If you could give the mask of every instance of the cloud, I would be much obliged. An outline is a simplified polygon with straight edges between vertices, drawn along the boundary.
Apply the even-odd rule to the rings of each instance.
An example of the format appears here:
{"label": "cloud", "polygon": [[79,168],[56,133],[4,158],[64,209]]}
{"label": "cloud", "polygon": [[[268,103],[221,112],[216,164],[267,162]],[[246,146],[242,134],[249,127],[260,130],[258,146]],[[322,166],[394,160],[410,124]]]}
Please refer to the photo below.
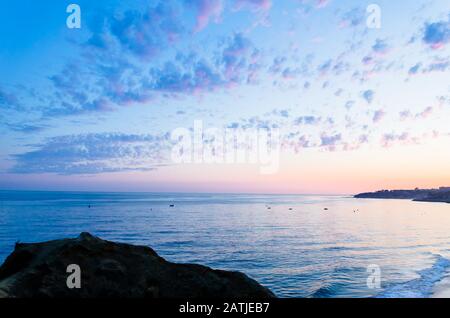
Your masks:
{"label": "cloud", "polygon": [[260,11],[267,11],[271,9],[272,5],[272,0],[236,0],[236,6],[239,10],[240,9],[247,7],[253,10]]}
{"label": "cloud", "polygon": [[[302,149],[306,148],[315,147],[316,145],[311,140],[310,136],[304,135],[298,136],[300,135],[296,133],[292,133],[289,137],[288,135],[287,141],[285,143],[285,148],[292,149],[295,153],[299,153]],[[292,139],[292,141],[290,140],[288,139]]]}
{"label": "cloud", "polygon": [[46,118],[74,115],[81,115],[86,113],[95,112],[100,112],[111,111],[114,109],[112,104],[108,100],[104,98],[100,98],[89,102],[77,104],[65,102],[64,101],[59,104],[59,106],[50,106],[43,110],[43,117]]}
{"label": "cloud", "polygon": [[367,102],[367,103],[371,104],[372,103],[374,99],[375,93],[373,90],[367,90],[363,92],[362,91],[362,96]]}
{"label": "cloud", "polygon": [[320,137],[321,142],[321,146],[326,148],[327,150],[332,151],[336,150],[336,146],[342,141],[342,135],[340,134],[333,134],[331,135],[327,133],[322,133],[322,134]]}
{"label": "cloud", "polygon": [[11,93],[4,91],[0,86],[0,106],[9,109],[16,109],[20,108],[20,105],[17,96]]}
{"label": "cloud", "polygon": [[226,89],[238,84],[252,84],[256,82],[260,71],[262,67],[259,63],[260,53],[242,33],[236,33],[224,41],[218,41],[217,52],[212,56],[193,52],[186,54],[178,53],[175,58],[169,58],[167,62],[149,68],[146,64],[133,62],[129,54],[111,55],[105,52],[98,52],[81,56],[83,61],[78,63],[72,62],[67,64],[60,73],[49,77],[54,89],[50,94],[48,104],[42,108],[44,117],[64,116],[85,114],[91,112],[106,112],[115,110],[119,106],[124,106],[147,103],[164,93],[166,98],[173,94],[190,94],[197,95],[223,88]]}
{"label": "cloud", "polygon": [[381,138],[381,145],[386,148],[392,147],[393,146],[398,143],[406,145],[411,144],[416,144],[419,142],[418,138],[411,136],[408,132],[404,132],[399,134],[394,133],[390,133],[384,134]]}
{"label": "cloud", "polygon": [[358,141],[360,144],[364,144],[369,142],[369,136],[367,134],[363,134],[359,136]]}
{"label": "cloud", "polygon": [[355,28],[364,24],[366,17],[365,10],[363,10],[359,8],[354,8],[344,13],[341,18],[339,25],[342,28]]}
{"label": "cloud", "polygon": [[430,46],[430,47],[434,49],[438,49],[449,43],[450,39],[450,15],[448,21],[443,21],[432,23],[426,23],[424,29],[424,33],[422,38],[423,42]]}
{"label": "cloud", "polygon": [[324,75],[331,69],[333,61],[332,59],[329,59],[318,67],[318,71],[323,75]]}
{"label": "cloud", "polygon": [[27,134],[39,133],[50,127],[47,125],[37,125],[22,123],[18,123],[20,124],[8,124],[6,125],[10,130]]}
{"label": "cloud", "polygon": [[330,4],[331,0],[296,0],[296,1],[299,5],[297,11],[300,12],[305,15],[311,13],[313,10],[326,8]]}
{"label": "cloud", "polygon": [[211,63],[207,59],[197,55],[198,54],[180,55],[179,54],[175,62],[168,62],[161,68],[152,68],[150,71],[150,83],[147,87],[152,91],[176,94],[201,94],[223,88],[228,88],[238,84],[252,83],[261,67],[258,63],[258,52],[249,40],[240,33],[237,33],[227,40],[216,59],[215,63]]}
{"label": "cloud", "polygon": [[197,14],[196,21],[195,32],[198,32],[204,29],[208,25],[211,20],[217,23],[220,21],[223,10],[223,4],[222,0],[185,0],[185,2],[188,6],[192,7],[196,10]]}
{"label": "cloud", "polygon": [[422,66],[422,64],[420,63],[415,64],[417,65],[412,66],[409,70],[409,75],[413,75],[417,74]]}
{"label": "cloud", "polygon": [[286,119],[290,117],[290,113],[288,109],[274,109],[271,114],[273,114],[273,115],[281,117]]}
{"label": "cloud", "polygon": [[380,110],[382,109],[375,111],[374,115],[372,120],[373,120],[374,123],[378,123],[385,117],[386,113],[382,110]]}
{"label": "cloud", "polygon": [[407,110],[400,112],[399,115],[401,120],[403,121],[408,119],[412,117],[412,115],[411,111]]}
{"label": "cloud", "polygon": [[348,111],[349,110],[354,107],[355,103],[355,101],[351,100],[350,100],[345,103],[345,107]]}
{"label": "cloud", "polygon": [[104,133],[100,134],[68,135],[52,138],[41,144],[33,145],[36,149],[25,153],[14,155],[16,162],[10,172],[21,174],[42,173],[52,173],[64,175],[94,174],[110,172],[133,171],[147,171],[152,170],[169,161],[169,135],[154,136],[150,135],[131,135],[116,133]]}
{"label": "cloud", "polygon": [[148,60],[156,56],[165,48],[179,38],[184,32],[184,28],[181,24],[180,12],[170,1],[161,1],[154,7],[150,7],[146,11],[142,12],[134,10],[129,10],[122,13],[108,14],[100,13],[87,23],[92,35],[86,44],[102,50],[126,52],[139,59]]}
{"label": "cloud", "polygon": [[372,47],[373,52],[379,55],[383,55],[389,52],[389,47],[386,41],[385,40],[377,39],[375,43]]}
{"label": "cloud", "polygon": [[[90,63],[77,65],[76,63],[68,63],[60,73],[49,77],[54,89],[47,98],[48,104],[42,108],[43,117],[55,117],[71,115],[78,115],[93,112],[113,111],[115,104],[122,104],[124,100],[119,100],[121,95],[123,98],[123,92],[119,92],[120,82],[122,75],[121,67],[117,67],[113,73],[111,66],[107,67],[106,64]],[[116,92],[112,93],[112,87],[116,87]],[[104,63],[108,63],[105,59]]]}
{"label": "cloud", "polygon": [[415,115],[417,116],[414,117],[418,118],[425,119],[432,115],[434,111],[434,108],[430,106],[428,107],[427,107],[421,112]]}
{"label": "cloud", "polygon": [[321,117],[311,116],[299,116],[301,117],[297,117],[294,121],[294,125],[298,126],[299,125],[315,125],[319,124],[322,120],[322,118]]}
{"label": "cloud", "polygon": [[399,113],[400,119],[403,121],[409,119],[426,119],[431,116],[434,112],[434,108],[432,106],[428,106],[430,107],[427,107],[422,111],[418,113],[414,114],[410,111],[409,110],[405,110]]}
{"label": "cloud", "polygon": [[272,64],[269,69],[269,72],[274,74],[278,74],[282,72],[284,64],[287,62],[287,58],[283,56],[278,56],[274,58]]}
{"label": "cloud", "polygon": [[330,1],[331,0],[316,0],[316,7],[319,8],[323,8],[327,7]]}
{"label": "cloud", "polygon": [[445,72],[450,66],[450,60],[448,59],[436,59],[428,65],[423,71],[424,73],[437,72]]}
{"label": "cloud", "polygon": [[364,56],[362,60],[362,63],[365,65],[370,65],[374,63],[374,59],[373,57],[368,55],[369,56]]}
{"label": "cloud", "polygon": [[295,79],[302,74],[303,74],[303,71],[299,68],[291,69],[293,68],[287,67],[282,73],[282,77],[287,80],[293,80]]}
{"label": "cloud", "polygon": [[248,61],[249,55],[251,53],[252,47],[251,41],[245,37],[242,33],[236,33],[230,41],[228,46],[223,50],[222,57],[222,63],[225,68],[225,76],[230,80],[232,80],[239,76],[242,70],[244,70],[246,65]]}
{"label": "cloud", "polygon": [[[312,115],[308,115],[293,117],[292,110],[280,109],[273,110],[260,116],[255,116],[247,118],[242,118],[238,121],[232,122],[225,126],[228,128],[241,129],[279,129],[280,135],[280,142],[282,150],[295,153],[299,153],[304,148],[313,148],[333,152],[338,150],[347,151],[358,149],[363,143],[367,143],[368,136],[362,140],[358,139],[353,141],[344,140],[350,136],[345,137],[340,133],[335,133],[329,132],[334,125],[335,120],[330,117],[325,118]],[[356,135],[356,130],[352,135]]]}
{"label": "cloud", "polygon": [[166,63],[162,69],[155,68],[150,71],[150,74],[152,79],[149,88],[155,91],[177,94],[183,93],[188,94],[194,93],[199,94],[203,93],[207,91],[212,91],[224,85],[224,81],[221,74],[210,64],[204,60],[198,60],[184,67],[171,62]]}

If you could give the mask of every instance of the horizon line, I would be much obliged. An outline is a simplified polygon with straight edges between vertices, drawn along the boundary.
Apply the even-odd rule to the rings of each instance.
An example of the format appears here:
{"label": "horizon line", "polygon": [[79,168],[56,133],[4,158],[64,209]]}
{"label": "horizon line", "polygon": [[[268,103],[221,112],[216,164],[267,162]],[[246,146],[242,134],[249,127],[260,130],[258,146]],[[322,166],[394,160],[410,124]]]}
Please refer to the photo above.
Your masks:
{"label": "horizon line", "polygon": [[226,192],[228,191],[219,192],[195,191],[197,192],[179,191],[122,191],[90,190],[44,190],[22,189],[0,189],[0,192],[48,192],[71,193],[75,192],[80,193],[118,193],[141,194],[217,194],[240,195],[301,195],[308,196],[306,195],[319,196],[352,196],[356,194],[344,193],[336,193],[332,194],[328,193],[274,193],[252,192]]}

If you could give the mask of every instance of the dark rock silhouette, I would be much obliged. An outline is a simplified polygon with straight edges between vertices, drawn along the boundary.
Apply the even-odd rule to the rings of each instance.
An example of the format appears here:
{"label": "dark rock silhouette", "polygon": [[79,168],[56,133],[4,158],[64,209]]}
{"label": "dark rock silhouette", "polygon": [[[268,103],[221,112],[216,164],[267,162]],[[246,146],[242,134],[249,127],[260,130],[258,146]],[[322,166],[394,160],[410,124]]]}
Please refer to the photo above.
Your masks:
{"label": "dark rock silhouette", "polygon": [[443,202],[450,203],[450,191],[442,191],[435,193],[431,193],[426,197],[418,199],[414,200],[416,201],[431,202]]}
{"label": "dark rock silhouette", "polygon": [[[77,238],[29,244],[17,243],[14,251],[0,268],[0,297],[21,298],[166,298],[270,298],[275,297],[273,293],[242,273],[216,270],[200,265],[171,263],[158,256],[151,248],[120,243],[109,242],[93,236],[88,233],[83,233]],[[65,271],[70,264],[77,264],[81,270],[81,289],[68,289],[66,282],[70,274]]]}
{"label": "dark rock silhouette", "polygon": [[450,203],[450,187],[442,187],[438,189],[425,189],[403,190],[383,190],[375,192],[366,193],[362,193],[354,196],[356,198],[361,198],[384,199],[408,199],[416,201],[431,202],[443,202]]}

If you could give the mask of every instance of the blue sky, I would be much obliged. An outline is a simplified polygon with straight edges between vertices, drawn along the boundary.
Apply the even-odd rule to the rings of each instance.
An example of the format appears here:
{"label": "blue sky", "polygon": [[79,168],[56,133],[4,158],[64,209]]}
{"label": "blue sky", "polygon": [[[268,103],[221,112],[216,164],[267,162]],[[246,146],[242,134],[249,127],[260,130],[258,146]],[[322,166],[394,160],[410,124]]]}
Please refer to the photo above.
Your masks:
{"label": "blue sky", "polygon": [[[18,1],[0,3],[0,130],[2,137],[0,148],[0,188],[67,189],[97,190],[202,191],[323,192],[330,193],[368,190],[379,187],[436,186],[450,179],[448,164],[450,157],[448,118],[450,114],[450,3],[445,0],[404,2],[400,1],[375,1],[381,9],[381,29],[367,28],[367,6],[374,1],[338,0],[229,0],[129,1],[77,1],[81,8],[82,29],[66,28],[66,6],[75,1]],[[175,166],[169,160],[170,132],[177,127],[191,128],[195,119],[214,127],[283,127],[283,159],[279,175],[261,177],[251,167],[192,166]],[[208,172],[206,176],[197,175],[198,170]]]}

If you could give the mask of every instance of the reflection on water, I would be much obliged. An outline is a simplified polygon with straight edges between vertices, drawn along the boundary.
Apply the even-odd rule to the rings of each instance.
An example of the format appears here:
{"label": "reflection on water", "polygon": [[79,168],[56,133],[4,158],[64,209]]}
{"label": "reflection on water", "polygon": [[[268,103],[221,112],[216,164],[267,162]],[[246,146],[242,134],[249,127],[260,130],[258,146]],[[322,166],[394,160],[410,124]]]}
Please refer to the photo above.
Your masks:
{"label": "reflection on water", "polygon": [[[411,281],[423,279],[424,273],[433,279],[430,284],[438,282],[447,272],[447,267],[442,267],[450,256],[450,205],[441,203],[425,203],[397,200],[360,200],[342,197],[258,195],[130,194],[99,193],[95,194],[74,193],[4,192],[0,193],[0,261],[4,260],[17,240],[28,242],[47,240],[78,235],[81,231],[87,231],[106,239],[148,245],[170,261],[199,263],[218,268],[242,271],[269,287],[280,297],[365,297],[378,295],[381,291],[367,288],[367,267],[373,263],[381,268],[381,282],[385,292],[415,288]],[[429,289],[425,289],[423,296],[428,296]]]}

